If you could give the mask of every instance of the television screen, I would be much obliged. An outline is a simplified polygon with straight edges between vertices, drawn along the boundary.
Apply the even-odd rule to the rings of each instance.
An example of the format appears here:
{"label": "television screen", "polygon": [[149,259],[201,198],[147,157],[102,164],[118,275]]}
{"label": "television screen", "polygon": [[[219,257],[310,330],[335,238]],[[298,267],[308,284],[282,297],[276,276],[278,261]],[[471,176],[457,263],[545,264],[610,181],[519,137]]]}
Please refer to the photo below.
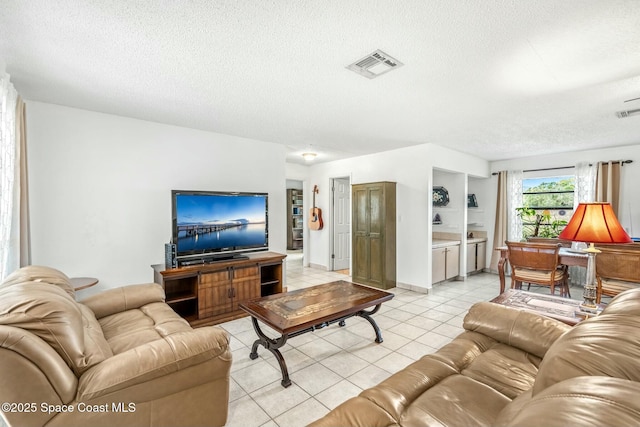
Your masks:
{"label": "television screen", "polygon": [[178,257],[198,255],[259,250],[266,250],[268,246],[268,195],[263,193],[199,192],[172,190],[173,227],[173,241],[176,245]]}

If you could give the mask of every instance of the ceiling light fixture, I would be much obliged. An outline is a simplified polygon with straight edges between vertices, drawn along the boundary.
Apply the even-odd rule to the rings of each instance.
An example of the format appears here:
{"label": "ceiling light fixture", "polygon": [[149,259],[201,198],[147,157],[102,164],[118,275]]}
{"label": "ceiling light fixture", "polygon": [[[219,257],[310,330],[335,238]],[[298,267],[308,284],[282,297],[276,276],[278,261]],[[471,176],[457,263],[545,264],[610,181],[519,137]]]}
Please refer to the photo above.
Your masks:
{"label": "ceiling light fixture", "polygon": [[377,50],[346,67],[347,68],[367,78],[372,79],[392,70],[400,67],[404,64],[388,55],[380,50]]}
{"label": "ceiling light fixture", "polygon": [[303,157],[305,161],[309,162],[313,160],[317,155],[316,153],[312,152],[306,152],[302,154],[302,158]]}
{"label": "ceiling light fixture", "polygon": [[616,116],[619,118],[625,118],[634,115],[640,115],[640,109],[633,109],[635,110],[630,110],[620,111],[616,112]]}

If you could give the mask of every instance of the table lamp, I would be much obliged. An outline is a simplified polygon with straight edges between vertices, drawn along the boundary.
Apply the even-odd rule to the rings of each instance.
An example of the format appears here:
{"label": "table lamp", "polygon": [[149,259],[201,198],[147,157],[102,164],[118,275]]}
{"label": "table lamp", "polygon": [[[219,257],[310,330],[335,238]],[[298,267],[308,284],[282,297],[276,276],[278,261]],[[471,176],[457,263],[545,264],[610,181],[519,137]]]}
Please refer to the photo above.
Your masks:
{"label": "table lamp", "polygon": [[581,305],[581,310],[589,312],[596,312],[595,298],[596,294],[595,259],[596,254],[600,252],[593,244],[598,243],[631,243],[632,241],[617,219],[610,203],[580,203],[576,209],[570,221],[558,237],[560,239],[590,243],[589,249],[584,250],[588,255],[587,274],[583,294],[584,301]]}

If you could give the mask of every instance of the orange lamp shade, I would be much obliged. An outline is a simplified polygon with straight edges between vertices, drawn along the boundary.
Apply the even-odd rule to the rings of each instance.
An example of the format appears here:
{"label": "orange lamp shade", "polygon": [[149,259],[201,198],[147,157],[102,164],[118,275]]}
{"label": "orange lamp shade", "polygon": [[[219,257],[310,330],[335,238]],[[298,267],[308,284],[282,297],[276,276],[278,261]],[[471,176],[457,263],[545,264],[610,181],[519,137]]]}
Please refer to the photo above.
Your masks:
{"label": "orange lamp shade", "polygon": [[620,224],[614,213],[610,203],[580,203],[576,209],[570,221],[559,236],[559,239],[593,243],[631,243],[632,240]]}

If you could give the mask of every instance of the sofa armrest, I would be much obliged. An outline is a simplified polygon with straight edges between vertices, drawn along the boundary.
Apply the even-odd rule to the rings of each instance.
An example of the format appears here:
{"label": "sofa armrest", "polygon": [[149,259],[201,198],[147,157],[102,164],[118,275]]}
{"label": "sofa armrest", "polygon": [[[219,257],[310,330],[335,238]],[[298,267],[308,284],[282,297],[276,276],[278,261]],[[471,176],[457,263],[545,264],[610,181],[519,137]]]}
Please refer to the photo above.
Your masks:
{"label": "sofa armrest", "polygon": [[[216,327],[206,327],[187,332],[176,333],[161,339],[140,346],[114,356],[90,368],[79,378],[77,397],[78,401],[86,401],[108,395],[179,371],[218,358],[231,365],[231,357],[228,334],[223,329]],[[201,378],[201,382],[206,382],[208,378]]]}
{"label": "sofa armrest", "polygon": [[31,411],[23,410],[12,412],[10,411],[0,415],[0,425],[4,425],[1,421],[3,415],[7,421],[8,425],[45,425],[52,416],[39,410],[41,403],[56,405],[67,404],[74,399],[78,382],[76,377],[58,353],[42,339],[28,331],[15,327],[0,324],[0,401],[5,402],[38,405],[38,410]]}
{"label": "sofa armrest", "polygon": [[147,304],[155,302],[165,302],[165,296],[164,289],[159,285],[155,283],[132,285],[111,289],[91,296],[79,302],[89,307],[94,312],[97,319],[128,310],[139,308]]}
{"label": "sofa armrest", "polygon": [[572,327],[557,320],[533,313],[489,302],[481,302],[473,305],[465,317],[463,325],[464,329],[477,332],[490,337],[505,344],[515,347],[542,358],[543,358],[550,346],[563,334]]}

